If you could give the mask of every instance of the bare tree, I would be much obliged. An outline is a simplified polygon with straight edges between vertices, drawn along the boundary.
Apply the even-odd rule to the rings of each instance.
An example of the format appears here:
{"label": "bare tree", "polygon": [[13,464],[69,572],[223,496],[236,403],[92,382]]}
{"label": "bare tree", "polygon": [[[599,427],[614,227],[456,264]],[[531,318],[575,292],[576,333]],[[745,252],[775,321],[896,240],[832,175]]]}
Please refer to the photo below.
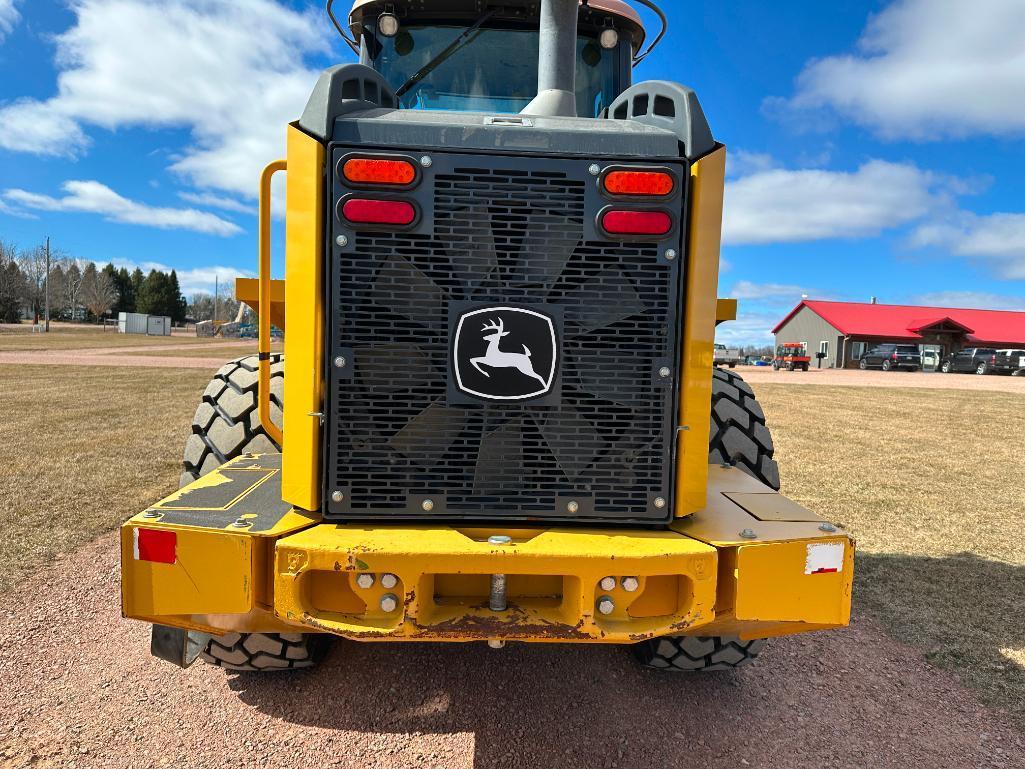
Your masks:
{"label": "bare tree", "polygon": [[69,314],[71,320],[75,320],[80,301],[83,282],[83,273],[74,259],[64,259],[63,293],[64,307]]}
{"label": "bare tree", "polygon": [[46,278],[46,256],[45,247],[41,245],[28,250],[21,251],[17,257],[19,267],[27,282],[27,294],[26,298],[31,305],[35,315],[39,316],[42,311]]}
{"label": "bare tree", "polygon": [[107,272],[97,270],[94,263],[89,263],[83,273],[81,289],[81,298],[88,311],[98,318],[102,318],[114,306],[118,299],[118,294]]}

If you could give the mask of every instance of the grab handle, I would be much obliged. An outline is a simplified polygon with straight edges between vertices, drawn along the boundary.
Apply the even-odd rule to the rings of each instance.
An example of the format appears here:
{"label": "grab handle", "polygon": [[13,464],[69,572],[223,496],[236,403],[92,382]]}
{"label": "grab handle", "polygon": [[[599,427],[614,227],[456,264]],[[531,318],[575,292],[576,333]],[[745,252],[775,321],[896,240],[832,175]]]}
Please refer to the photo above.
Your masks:
{"label": "grab handle", "polygon": [[271,305],[270,248],[271,216],[271,182],[274,174],[287,169],[286,160],[277,160],[267,165],[261,174],[259,195],[258,240],[259,247],[258,270],[259,291],[258,298],[258,413],[260,422],[265,432],[278,447],[283,447],[283,431],[272,422],[270,415],[270,331],[271,327],[270,310]]}

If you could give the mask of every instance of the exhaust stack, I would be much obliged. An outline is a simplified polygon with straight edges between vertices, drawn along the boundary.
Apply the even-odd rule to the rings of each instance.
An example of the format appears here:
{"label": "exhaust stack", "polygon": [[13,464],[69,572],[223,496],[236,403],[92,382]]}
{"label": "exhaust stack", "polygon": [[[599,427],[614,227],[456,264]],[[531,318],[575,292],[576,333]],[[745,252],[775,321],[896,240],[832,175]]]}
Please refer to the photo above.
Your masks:
{"label": "exhaust stack", "polygon": [[538,94],[523,110],[521,114],[544,116],[559,116],[576,117],[575,75],[576,65],[577,26],[579,0],[542,0],[540,12],[538,77]]}

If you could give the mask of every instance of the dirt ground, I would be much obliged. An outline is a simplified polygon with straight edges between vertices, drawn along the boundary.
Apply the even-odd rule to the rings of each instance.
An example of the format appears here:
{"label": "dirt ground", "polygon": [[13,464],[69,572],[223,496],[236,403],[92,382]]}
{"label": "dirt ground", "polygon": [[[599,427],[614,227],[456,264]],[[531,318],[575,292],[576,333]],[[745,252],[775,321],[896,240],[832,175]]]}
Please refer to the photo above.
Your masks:
{"label": "dirt ground", "polygon": [[981,376],[973,374],[895,371],[838,369],[812,369],[807,372],[774,371],[771,367],[741,366],[735,370],[751,384],[772,383],[826,385],[839,385],[871,387],[946,389],[959,389],[1012,392],[1025,395],[1025,376],[1016,376],[989,374]]}
{"label": "dirt ground", "polygon": [[1005,718],[981,705],[947,673],[934,668],[862,616],[847,630],[779,640],[768,647],[756,665],[741,671],[695,677],[665,675],[639,669],[622,648],[593,646],[510,645],[497,651],[483,645],[337,643],[320,669],[294,674],[230,674],[200,663],[184,672],[148,656],[148,628],[119,618],[115,536],[109,534],[0,597],[0,680],[0,767],[234,766],[464,769],[498,767],[644,767],[835,769],[1024,767],[1025,744]]}

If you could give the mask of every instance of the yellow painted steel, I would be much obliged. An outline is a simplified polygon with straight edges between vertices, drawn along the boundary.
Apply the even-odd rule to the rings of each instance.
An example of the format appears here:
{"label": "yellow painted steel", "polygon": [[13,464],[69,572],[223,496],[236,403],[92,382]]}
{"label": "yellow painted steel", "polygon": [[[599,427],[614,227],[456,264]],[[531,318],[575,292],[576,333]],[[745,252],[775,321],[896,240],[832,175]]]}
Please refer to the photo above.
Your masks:
{"label": "yellow painted steel", "polygon": [[721,147],[692,164],[688,246],[687,251],[679,412],[681,426],[677,446],[675,515],[680,518],[705,507],[714,336],[718,309],[717,294],[726,148]]}
{"label": "yellow painted steel", "polygon": [[271,293],[270,274],[271,262],[270,229],[271,207],[271,181],[275,173],[286,170],[286,161],[280,160],[267,164],[261,175],[259,193],[258,238],[258,279],[259,283],[258,302],[258,412],[261,425],[268,436],[279,446],[283,446],[283,431],[273,423],[270,413],[270,363]]}
{"label": "yellow painted steel", "polygon": [[737,316],[738,303],[736,298],[718,298],[716,305],[716,323],[735,320]]}
{"label": "yellow painted steel", "polygon": [[[284,313],[285,297],[284,280],[271,279],[270,284],[270,318],[273,325],[282,330],[285,328],[285,317]],[[255,312],[259,312],[259,279],[245,278],[238,277],[236,281],[235,294],[236,299],[246,304]]]}
{"label": "yellow painted steel", "polygon": [[315,414],[322,412],[325,314],[323,300],[323,262],[325,166],[325,150],[322,144],[306,134],[293,123],[287,132],[288,178],[286,201],[286,247],[285,312],[288,331],[284,341],[285,367],[283,421],[288,447],[283,447],[282,498],[289,503],[304,510],[317,510],[320,505],[320,420]]}
{"label": "yellow painted steel", "polygon": [[[440,526],[394,526],[319,525],[279,540],[275,547],[274,611],[281,620],[362,640],[476,640],[494,638],[534,641],[627,642],[683,630],[712,621],[715,600],[716,552],[712,547],[673,532],[655,531],[503,529],[512,541],[498,545],[487,542],[496,529],[457,529]],[[507,575],[508,610],[492,611],[488,606],[491,577],[495,573]],[[614,611],[603,615],[596,610],[597,599],[606,594],[614,600]],[[364,572],[376,575],[372,588],[360,588],[355,577]],[[392,593],[399,606],[393,611],[381,610],[381,598]],[[639,589],[631,592],[622,588],[621,577],[638,577]],[[603,590],[599,582],[610,575],[617,580],[614,588]],[[385,573],[397,576],[397,584],[388,588],[380,577]]]}

